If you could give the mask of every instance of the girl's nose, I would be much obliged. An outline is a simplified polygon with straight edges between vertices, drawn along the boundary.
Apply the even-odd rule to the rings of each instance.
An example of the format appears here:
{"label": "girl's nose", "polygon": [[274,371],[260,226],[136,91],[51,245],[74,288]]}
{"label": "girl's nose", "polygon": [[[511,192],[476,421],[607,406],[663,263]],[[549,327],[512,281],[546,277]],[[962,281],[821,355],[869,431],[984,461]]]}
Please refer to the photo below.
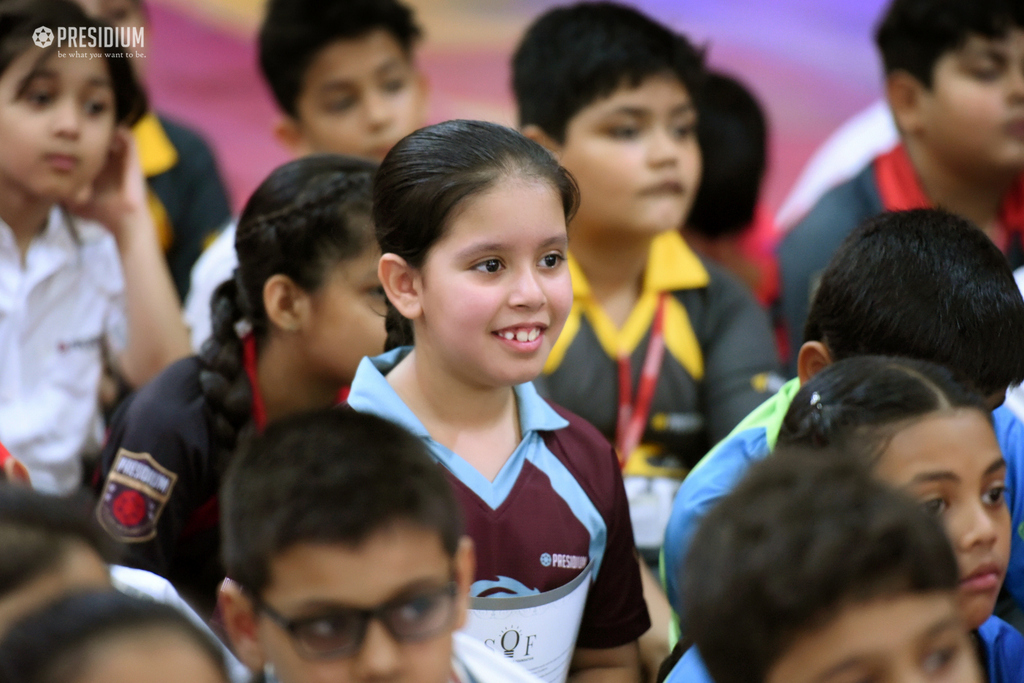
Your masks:
{"label": "girl's nose", "polygon": [[56,134],[63,137],[77,138],[81,129],[81,111],[77,104],[70,97],[55,106],[53,113],[53,129]]}
{"label": "girl's nose", "polygon": [[545,299],[544,291],[539,281],[539,277],[533,268],[527,268],[517,277],[510,297],[510,304],[517,307],[535,308],[541,305]]}

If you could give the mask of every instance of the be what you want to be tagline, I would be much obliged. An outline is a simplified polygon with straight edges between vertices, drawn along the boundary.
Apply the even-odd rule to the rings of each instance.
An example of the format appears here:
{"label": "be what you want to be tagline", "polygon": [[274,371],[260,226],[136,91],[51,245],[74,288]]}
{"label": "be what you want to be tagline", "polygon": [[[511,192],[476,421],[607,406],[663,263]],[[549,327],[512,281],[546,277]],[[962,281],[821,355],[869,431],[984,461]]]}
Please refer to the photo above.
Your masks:
{"label": "be what you want to be tagline", "polygon": [[145,46],[144,27],[58,27],[55,34],[49,27],[41,26],[33,32],[33,42],[40,48],[49,48],[56,42],[57,56],[63,58],[142,58],[146,56],[143,50]]}

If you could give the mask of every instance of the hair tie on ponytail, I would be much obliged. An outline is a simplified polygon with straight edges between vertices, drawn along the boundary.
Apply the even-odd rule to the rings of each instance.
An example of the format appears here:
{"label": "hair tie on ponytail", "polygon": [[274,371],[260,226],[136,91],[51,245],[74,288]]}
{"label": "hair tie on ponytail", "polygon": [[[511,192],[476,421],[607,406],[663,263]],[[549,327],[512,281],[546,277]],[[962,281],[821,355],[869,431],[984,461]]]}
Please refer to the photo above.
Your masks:
{"label": "hair tie on ponytail", "polygon": [[234,330],[239,339],[243,339],[253,334],[253,327],[251,321],[246,318],[243,318],[234,323]]}
{"label": "hair tie on ponytail", "polygon": [[810,400],[810,404],[819,411],[819,412],[823,410],[823,406],[821,400],[820,394],[816,391],[811,394]]}

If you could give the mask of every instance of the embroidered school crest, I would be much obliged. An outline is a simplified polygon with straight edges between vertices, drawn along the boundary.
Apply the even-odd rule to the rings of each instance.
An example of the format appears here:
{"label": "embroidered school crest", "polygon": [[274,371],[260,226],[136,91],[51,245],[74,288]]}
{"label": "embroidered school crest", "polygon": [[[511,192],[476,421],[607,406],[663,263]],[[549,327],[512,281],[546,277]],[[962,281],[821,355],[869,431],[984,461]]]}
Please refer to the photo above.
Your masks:
{"label": "embroidered school crest", "polygon": [[105,483],[97,510],[97,517],[102,526],[116,539],[125,543],[143,542],[152,539],[156,534],[156,525],[176,483],[177,475],[159,464],[147,453],[134,453],[122,448],[118,452]]}

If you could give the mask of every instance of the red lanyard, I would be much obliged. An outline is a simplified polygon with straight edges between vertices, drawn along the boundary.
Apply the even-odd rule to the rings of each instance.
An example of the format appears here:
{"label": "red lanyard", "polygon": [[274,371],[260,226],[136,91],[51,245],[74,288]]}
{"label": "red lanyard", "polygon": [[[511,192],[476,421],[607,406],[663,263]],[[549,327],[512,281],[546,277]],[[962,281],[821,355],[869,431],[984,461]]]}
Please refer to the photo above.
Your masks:
{"label": "red lanyard", "polygon": [[243,367],[249,379],[252,397],[251,413],[254,424],[258,432],[262,432],[266,425],[266,413],[263,398],[259,386],[257,368],[257,353],[255,336],[250,332],[242,338],[243,356]]}
{"label": "red lanyard", "polygon": [[[255,426],[258,432],[263,432],[267,421],[264,401],[259,386],[257,368],[257,349],[254,335],[250,332],[242,338],[243,356],[243,366],[250,383],[252,398],[251,414]],[[337,398],[337,403],[343,403],[348,399],[349,387],[345,386],[340,389]]]}
{"label": "red lanyard", "polygon": [[629,354],[621,350],[618,359],[619,391],[619,402],[616,435],[616,444],[620,465],[624,468],[629,458],[640,442],[648,420],[655,390],[663,359],[665,348],[663,328],[666,298],[665,293],[660,293],[650,333],[650,337],[634,401],[632,394],[632,368]]}

